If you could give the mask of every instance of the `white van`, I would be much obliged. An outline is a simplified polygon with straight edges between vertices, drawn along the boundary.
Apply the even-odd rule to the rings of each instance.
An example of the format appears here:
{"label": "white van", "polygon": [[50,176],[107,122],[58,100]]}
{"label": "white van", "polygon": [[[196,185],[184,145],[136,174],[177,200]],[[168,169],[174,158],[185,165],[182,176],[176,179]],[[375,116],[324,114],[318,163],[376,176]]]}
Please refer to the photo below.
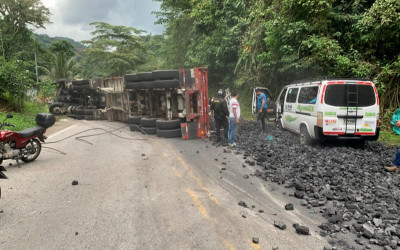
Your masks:
{"label": "white van", "polygon": [[298,133],[302,144],[307,144],[313,139],[325,140],[326,139],[358,139],[363,141],[368,140],[377,140],[379,136],[379,99],[376,87],[371,81],[345,79],[335,80],[304,81],[296,84],[286,85],[280,93],[276,103],[277,106],[276,119],[277,126]]}

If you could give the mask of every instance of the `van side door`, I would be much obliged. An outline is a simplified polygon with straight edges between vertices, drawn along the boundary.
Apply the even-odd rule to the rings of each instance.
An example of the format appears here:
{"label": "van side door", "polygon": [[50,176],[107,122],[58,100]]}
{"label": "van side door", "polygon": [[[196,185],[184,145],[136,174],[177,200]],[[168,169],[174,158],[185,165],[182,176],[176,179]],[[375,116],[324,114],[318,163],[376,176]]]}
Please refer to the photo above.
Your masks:
{"label": "van side door", "polygon": [[287,91],[284,107],[284,111],[285,111],[282,118],[282,123],[284,128],[297,132],[296,129],[295,121],[299,118],[299,114],[296,114],[296,106],[299,89],[298,87],[289,87]]}

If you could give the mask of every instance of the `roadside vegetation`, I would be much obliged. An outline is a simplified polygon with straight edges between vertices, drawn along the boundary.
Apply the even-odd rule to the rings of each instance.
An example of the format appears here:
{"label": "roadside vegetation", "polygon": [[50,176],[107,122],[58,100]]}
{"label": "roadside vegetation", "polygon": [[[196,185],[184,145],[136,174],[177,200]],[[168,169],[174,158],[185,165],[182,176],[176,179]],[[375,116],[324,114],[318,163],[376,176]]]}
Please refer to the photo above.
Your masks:
{"label": "roadside vegetation", "polygon": [[[93,38],[87,41],[77,42],[67,38],[51,38],[45,35],[33,34],[29,27],[47,27],[51,13],[39,0],[0,0],[0,99],[14,112],[28,112],[26,101],[32,101],[28,93],[36,93],[35,103],[45,103],[54,98],[56,85],[50,84],[61,78],[76,79],[112,76],[143,71],[203,66],[209,68],[210,97],[220,88],[236,88],[240,90],[243,117],[254,120],[250,108],[253,86],[267,86],[275,97],[283,86],[293,81],[306,78],[339,77],[369,78],[375,82],[380,96],[382,135],[383,140],[396,142],[391,135],[389,122],[392,114],[400,105],[400,25],[400,2],[395,0],[355,1],[351,2],[330,0],[227,0],[223,1],[213,0],[155,0],[161,3],[161,10],[157,12],[158,22],[166,27],[165,34],[152,35],[132,27],[126,27],[100,22],[93,22]],[[35,73],[35,54],[38,67],[38,79]]]}

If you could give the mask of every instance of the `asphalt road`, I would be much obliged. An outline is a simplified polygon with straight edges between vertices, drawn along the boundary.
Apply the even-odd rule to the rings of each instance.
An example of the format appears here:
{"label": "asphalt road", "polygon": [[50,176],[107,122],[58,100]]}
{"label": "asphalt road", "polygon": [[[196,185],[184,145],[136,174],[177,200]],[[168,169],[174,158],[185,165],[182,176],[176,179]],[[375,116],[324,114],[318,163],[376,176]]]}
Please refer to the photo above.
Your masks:
{"label": "asphalt road", "polygon": [[[322,249],[327,244],[326,239],[319,236],[317,227],[322,221],[322,217],[307,210],[295,199],[289,196],[289,192],[252,175],[258,166],[242,168],[243,156],[223,152],[223,148],[216,148],[206,140],[185,141],[176,139],[162,139],[152,136],[131,132],[126,127],[114,133],[130,139],[124,139],[108,134],[85,138],[84,141],[71,138],[56,144],[43,145],[63,151],[66,156],[45,147],[36,162],[16,166],[15,162],[6,161],[8,180],[1,180],[3,195],[0,204],[0,249],[272,249],[275,245],[282,249]],[[61,139],[87,129],[100,128],[109,130],[126,125],[118,123],[80,121],[68,123],[68,126],[59,126],[60,131],[53,130],[48,142]],[[296,235],[293,222],[310,227],[311,236]],[[275,219],[286,223],[287,229],[283,231],[273,226]],[[291,201],[296,208],[292,211],[285,211],[284,206]],[[250,208],[238,207],[238,201],[245,201]],[[91,130],[83,135],[101,133],[101,130]],[[259,237],[259,244],[252,244],[252,237]],[[79,185],[71,185],[73,180],[79,181]],[[245,174],[250,175],[248,179],[243,178]]]}

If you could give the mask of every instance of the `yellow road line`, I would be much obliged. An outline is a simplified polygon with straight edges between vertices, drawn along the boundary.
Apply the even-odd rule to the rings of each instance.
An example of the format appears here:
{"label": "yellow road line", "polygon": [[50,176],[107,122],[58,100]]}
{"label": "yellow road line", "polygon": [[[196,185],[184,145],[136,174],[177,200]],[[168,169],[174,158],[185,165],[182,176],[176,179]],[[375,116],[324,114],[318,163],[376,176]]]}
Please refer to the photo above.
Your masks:
{"label": "yellow road line", "polygon": [[183,175],[177,170],[175,166],[174,165],[173,169],[175,173],[178,178],[183,178]]}
{"label": "yellow road line", "polygon": [[226,248],[230,250],[236,250],[232,243],[225,239],[224,241],[223,239],[223,242]]}
{"label": "yellow road line", "polygon": [[209,219],[209,216],[206,210],[202,205],[195,193],[188,188],[187,191],[187,192],[191,197],[197,207],[202,215],[203,215],[204,218]]}
{"label": "yellow road line", "polygon": [[207,193],[210,199],[218,205],[220,204],[217,198],[215,198],[212,194],[204,185],[201,180],[197,177],[189,167],[185,161],[183,161],[179,156],[178,159],[185,168],[186,170],[190,175],[197,183],[201,189]]}
{"label": "yellow road line", "polygon": [[258,244],[254,244],[252,240],[250,239],[248,240],[251,246],[254,250],[261,250],[261,246]]}

